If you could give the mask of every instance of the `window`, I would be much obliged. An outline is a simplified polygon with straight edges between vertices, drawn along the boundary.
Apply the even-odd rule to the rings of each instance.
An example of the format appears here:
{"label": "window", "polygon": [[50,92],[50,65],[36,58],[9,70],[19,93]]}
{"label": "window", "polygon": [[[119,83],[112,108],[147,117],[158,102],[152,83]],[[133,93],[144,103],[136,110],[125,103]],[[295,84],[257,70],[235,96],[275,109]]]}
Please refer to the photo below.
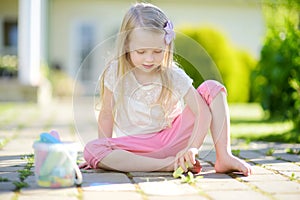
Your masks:
{"label": "window", "polygon": [[18,39],[18,30],[17,21],[15,20],[5,20],[3,24],[3,43],[5,47],[17,47]]}

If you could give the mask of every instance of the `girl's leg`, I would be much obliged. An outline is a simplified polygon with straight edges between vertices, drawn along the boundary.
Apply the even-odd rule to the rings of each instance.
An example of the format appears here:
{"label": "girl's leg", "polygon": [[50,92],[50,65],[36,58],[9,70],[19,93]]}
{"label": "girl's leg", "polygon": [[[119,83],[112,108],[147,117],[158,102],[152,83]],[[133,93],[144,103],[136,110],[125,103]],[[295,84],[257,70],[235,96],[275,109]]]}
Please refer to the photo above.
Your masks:
{"label": "girl's leg", "polygon": [[[83,154],[85,159],[90,167],[95,168],[99,168],[111,170],[124,171],[171,171],[174,164],[174,157],[170,156],[166,157],[159,157],[155,156],[155,151],[159,148],[159,142],[155,136],[145,140],[142,138],[133,137],[111,138],[104,138],[91,141],[86,145]],[[140,155],[145,153],[146,155]],[[152,157],[151,153],[154,154]],[[150,156],[145,156],[148,154]],[[155,144],[156,141],[158,144]]]}
{"label": "girl's leg", "polygon": [[104,138],[91,141],[85,146],[84,157],[90,167],[95,168],[99,168],[122,171],[172,171],[174,168],[175,155],[182,149],[186,147],[189,138],[193,129],[194,119],[193,113],[189,109],[185,109],[182,115],[178,116],[173,122],[171,127],[157,133],[134,136],[127,136],[116,138]]}
{"label": "girl's leg", "polygon": [[251,166],[244,161],[232,155],[231,151],[230,142],[230,119],[228,106],[225,92],[219,92],[209,105],[212,113],[211,131],[216,151],[216,159],[215,168],[216,172],[221,173],[236,171],[242,172],[246,177],[251,174]]}
{"label": "girl's leg", "polygon": [[170,157],[162,159],[147,157],[135,154],[125,150],[117,149],[118,150],[114,150],[109,154],[105,157],[98,163],[98,167],[104,169],[121,171],[125,172],[134,171],[171,171],[173,170],[174,162],[174,157]]}

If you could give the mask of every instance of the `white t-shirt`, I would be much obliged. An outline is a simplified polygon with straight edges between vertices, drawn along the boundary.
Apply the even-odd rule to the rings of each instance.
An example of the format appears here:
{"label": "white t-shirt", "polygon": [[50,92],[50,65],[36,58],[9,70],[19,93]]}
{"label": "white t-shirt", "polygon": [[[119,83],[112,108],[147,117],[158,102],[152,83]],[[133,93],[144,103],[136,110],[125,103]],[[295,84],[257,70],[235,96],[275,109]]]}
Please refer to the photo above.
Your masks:
{"label": "white t-shirt", "polygon": [[155,80],[153,83],[145,85],[140,84],[135,77],[134,73],[130,71],[122,77],[117,78],[117,70],[118,66],[117,62],[113,62],[106,71],[104,78],[104,84],[113,94],[115,105],[118,109],[115,109],[114,117],[113,134],[118,137],[129,135],[144,134],[158,132],[170,126],[174,119],[180,114],[184,108],[183,98],[192,85],[192,79],[180,68],[174,64],[170,70],[171,80],[173,87],[172,91],[173,103],[170,103],[165,115],[164,109],[156,103],[160,95],[162,88],[162,84],[160,79]]}

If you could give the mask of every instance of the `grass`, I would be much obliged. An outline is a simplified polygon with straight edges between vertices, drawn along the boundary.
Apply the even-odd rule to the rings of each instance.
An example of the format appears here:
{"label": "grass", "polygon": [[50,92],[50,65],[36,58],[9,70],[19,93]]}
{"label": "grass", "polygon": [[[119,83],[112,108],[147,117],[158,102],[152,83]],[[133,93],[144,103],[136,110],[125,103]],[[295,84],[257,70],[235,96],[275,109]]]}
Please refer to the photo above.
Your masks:
{"label": "grass", "polygon": [[6,178],[0,176],[0,182],[9,182],[10,180]]}
{"label": "grass", "polygon": [[286,151],[285,152],[289,154],[300,155],[300,150],[298,149],[288,148],[284,150]]}
{"label": "grass", "polygon": [[27,162],[25,167],[24,168],[24,169],[16,171],[19,173],[19,177],[20,181],[15,181],[12,183],[16,186],[15,191],[19,191],[21,189],[25,187],[29,187],[29,185],[25,180],[27,177],[33,175],[33,172],[31,170],[33,166],[34,162],[34,154],[28,154],[30,155],[25,155],[21,157],[22,160],[26,160]]}
{"label": "grass", "polygon": [[[1,102],[0,105],[0,150],[8,143],[12,140],[17,137],[21,130],[28,125],[34,120],[37,118],[38,112],[40,112],[37,105],[33,103],[15,103],[11,102],[9,103],[5,103]],[[27,115],[26,118],[26,122],[25,120],[21,122],[17,123],[16,124],[16,119],[18,119],[20,114],[20,113],[25,110],[25,112],[30,111],[27,118]]]}
{"label": "grass", "polygon": [[265,154],[267,156],[272,156],[275,151],[275,149],[273,148],[269,148]]}
{"label": "grass", "polygon": [[12,104],[14,103],[1,103],[0,106],[0,114],[4,113],[6,110],[12,109],[14,105]]}
{"label": "grass", "polygon": [[231,126],[231,134],[232,138],[240,139],[244,139],[247,141],[264,141],[273,142],[296,143],[300,143],[300,133],[293,129],[293,123],[289,121],[275,120],[270,120],[266,117],[264,112],[259,104],[230,104]]}

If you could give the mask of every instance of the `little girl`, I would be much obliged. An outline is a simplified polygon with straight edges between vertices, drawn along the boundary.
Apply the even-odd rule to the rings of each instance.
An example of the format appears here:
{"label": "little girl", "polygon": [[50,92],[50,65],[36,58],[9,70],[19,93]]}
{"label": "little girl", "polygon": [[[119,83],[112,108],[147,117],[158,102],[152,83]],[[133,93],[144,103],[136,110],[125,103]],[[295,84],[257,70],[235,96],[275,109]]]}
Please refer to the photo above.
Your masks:
{"label": "little girl", "polygon": [[84,148],[84,157],[90,167],[122,171],[172,171],[180,167],[187,171],[186,163],[189,167],[195,164],[198,151],[210,127],[215,146],[216,152],[215,172],[222,173],[237,171],[247,176],[251,174],[251,169],[250,165],[231,154],[230,141],[230,128],[228,107],[226,97],[226,89],[218,82],[211,80],[206,81],[196,90],[192,85],[192,80],[173,61],[173,48],[175,35],[172,23],[160,9],[150,4],[137,3],[125,14],[118,37],[116,58],[108,65],[101,78],[101,107],[98,119],[98,139],[89,142]]}

